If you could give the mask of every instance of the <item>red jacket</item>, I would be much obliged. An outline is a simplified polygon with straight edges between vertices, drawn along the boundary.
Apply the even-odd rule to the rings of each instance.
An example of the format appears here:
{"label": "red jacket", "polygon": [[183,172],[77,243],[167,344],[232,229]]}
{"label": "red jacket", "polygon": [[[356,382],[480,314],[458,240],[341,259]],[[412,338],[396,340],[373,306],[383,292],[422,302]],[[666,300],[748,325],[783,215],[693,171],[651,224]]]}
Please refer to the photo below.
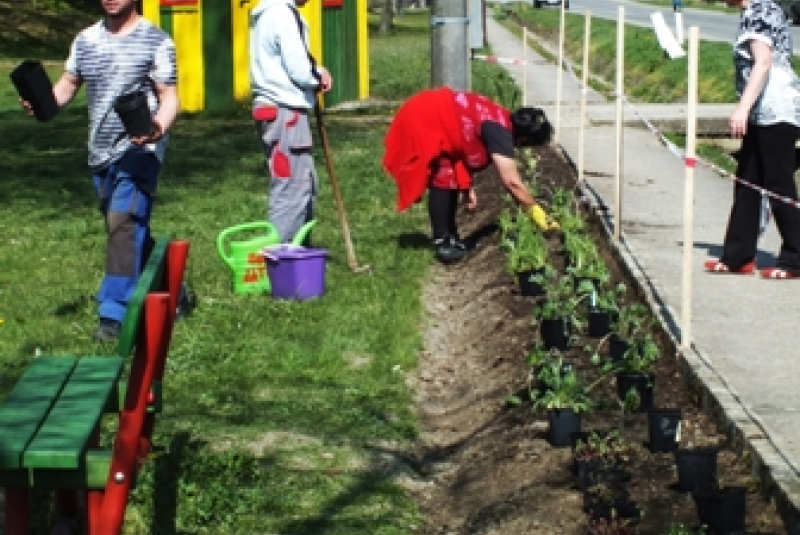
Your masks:
{"label": "red jacket", "polygon": [[479,136],[481,123],[487,120],[492,120],[511,130],[509,111],[485,97],[472,92],[457,92],[447,87],[419,92],[404,103],[397,112],[386,134],[383,166],[396,182],[397,192],[397,210],[402,211],[418,200],[424,193],[431,177],[431,163],[443,156],[454,164],[458,189],[469,189],[472,184],[471,174],[488,166],[490,161],[486,148]]}

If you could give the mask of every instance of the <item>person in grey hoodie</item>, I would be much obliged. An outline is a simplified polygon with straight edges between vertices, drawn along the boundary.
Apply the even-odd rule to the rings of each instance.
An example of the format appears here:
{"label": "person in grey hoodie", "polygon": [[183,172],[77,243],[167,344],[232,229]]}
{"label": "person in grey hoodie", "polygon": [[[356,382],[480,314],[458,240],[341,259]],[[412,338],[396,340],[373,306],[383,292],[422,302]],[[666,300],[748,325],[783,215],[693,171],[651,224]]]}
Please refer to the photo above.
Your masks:
{"label": "person in grey hoodie", "polygon": [[250,27],[250,78],[253,97],[252,113],[267,162],[271,179],[268,204],[268,219],[277,229],[283,242],[290,242],[301,226],[313,218],[314,203],[318,189],[318,182],[313,159],[309,112],[316,104],[316,92],[328,92],[332,86],[332,79],[328,71],[316,63],[309,50],[309,28],[296,8],[305,4],[308,0],[261,0],[251,12]]}

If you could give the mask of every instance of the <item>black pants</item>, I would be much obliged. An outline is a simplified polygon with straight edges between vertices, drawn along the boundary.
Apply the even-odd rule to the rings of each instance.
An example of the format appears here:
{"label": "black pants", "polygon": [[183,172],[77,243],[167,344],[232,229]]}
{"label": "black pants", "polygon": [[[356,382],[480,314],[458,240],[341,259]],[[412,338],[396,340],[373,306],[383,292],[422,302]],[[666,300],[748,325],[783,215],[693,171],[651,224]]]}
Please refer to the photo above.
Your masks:
{"label": "black pants", "polygon": [[[779,123],[774,125],[760,127],[749,124],[739,153],[736,175],[745,181],[793,201],[797,201],[797,189],[794,181],[795,161],[795,144],[798,134],[798,128],[788,123]],[[734,270],[755,259],[760,221],[761,193],[736,181],[734,191],[734,200],[726,233],[721,261]],[[795,206],[769,197],[775,222],[783,241],[777,260],[777,267],[800,271],[800,210]]]}
{"label": "black pants", "polygon": [[430,186],[428,194],[428,209],[432,230],[434,240],[447,237],[449,235],[458,238],[458,232],[456,222],[456,216],[458,201],[459,191],[454,189],[444,189]]}

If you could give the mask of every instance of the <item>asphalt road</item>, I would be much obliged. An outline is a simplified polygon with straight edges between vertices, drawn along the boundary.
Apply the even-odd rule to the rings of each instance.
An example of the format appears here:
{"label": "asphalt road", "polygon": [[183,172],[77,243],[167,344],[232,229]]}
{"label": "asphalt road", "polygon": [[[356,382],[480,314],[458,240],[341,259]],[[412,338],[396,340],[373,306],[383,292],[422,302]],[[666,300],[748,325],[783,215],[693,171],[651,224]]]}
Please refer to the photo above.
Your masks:
{"label": "asphalt road", "polygon": [[[655,11],[661,11],[665,20],[674,30],[675,20],[672,9],[647,5],[628,0],[570,0],[570,12],[582,14],[588,9],[594,17],[612,20],[617,20],[619,7],[624,7],[625,23],[648,28],[652,27],[650,15]],[[697,25],[700,39],[705,40],[732,43],[737,28],[738,14],[688,8],[683,8],[682,13],[685,34],[688,35],[688,28]],[[796,55],[800,55],[800,26],[791,26],[790,30],[793,40],[793,50]],[[542,9],[558,9],[554,7],[545,7]]]}

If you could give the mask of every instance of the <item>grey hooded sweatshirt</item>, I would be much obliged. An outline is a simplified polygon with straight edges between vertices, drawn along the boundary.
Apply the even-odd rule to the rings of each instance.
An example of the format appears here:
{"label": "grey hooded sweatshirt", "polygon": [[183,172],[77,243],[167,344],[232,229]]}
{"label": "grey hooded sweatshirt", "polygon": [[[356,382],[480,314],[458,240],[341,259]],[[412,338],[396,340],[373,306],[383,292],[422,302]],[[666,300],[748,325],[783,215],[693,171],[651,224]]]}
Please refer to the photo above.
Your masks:
{"label": "grey hooded sweatshirt", "polygon": [[308,27],[296,9],[294,0],[261,0],[251,13],[250,20],[250,77],[254,106],[269,105],[300,109],[311,109],[315,102],[315,93],[320,84],[320,77],[308,47]]}

